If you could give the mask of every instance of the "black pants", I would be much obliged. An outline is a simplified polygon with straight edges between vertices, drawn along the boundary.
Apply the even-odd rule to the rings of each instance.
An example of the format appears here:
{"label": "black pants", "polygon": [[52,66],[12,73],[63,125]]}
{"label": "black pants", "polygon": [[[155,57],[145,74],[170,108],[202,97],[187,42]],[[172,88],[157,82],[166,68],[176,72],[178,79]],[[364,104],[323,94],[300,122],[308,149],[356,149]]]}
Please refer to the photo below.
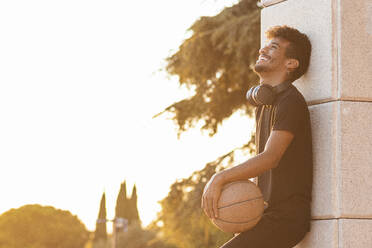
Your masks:
{"label": "black pants", "polygon": [[309,204],[303,205],[293,204],[294,200],[289,203],[283,204],[279,206],[267,209],[259,223],[253,228],[245,232],[239,234],[223,245],[221,248],[292,248],[301,241],[309,230],[310,212]]}

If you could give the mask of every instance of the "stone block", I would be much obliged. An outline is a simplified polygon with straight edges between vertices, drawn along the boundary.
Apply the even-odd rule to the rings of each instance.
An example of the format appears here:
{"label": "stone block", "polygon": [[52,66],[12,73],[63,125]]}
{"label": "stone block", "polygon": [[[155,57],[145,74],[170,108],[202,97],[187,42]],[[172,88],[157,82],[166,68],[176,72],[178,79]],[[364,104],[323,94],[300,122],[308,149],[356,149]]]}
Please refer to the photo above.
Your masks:
{"label": "stone block", "polygon": [[312,213],[313,218],[318,219],[337,217],[337,186],[338,182],[336,162],[335,151],[337,149],[336,130],[336,121],[337,103],[333,102],[331,103],[327,103],[315,105],[309,107],[312,130],[314,171],[313,178],[313,190]]}
{"label": "stone block", "polygon": [[340,241],[339,247],[346,248],[363,248],[372,247],[372,219],[339,219],[339,238],[340,236],[339,243]]}
{"label": "stone block", "polygon": [[330,220],[313,220],[311,223],[311,230],[300,243],[293,248],[363,248],[372,247],[372,219],[332,219]]}
{"label": "stone block", "polygon": [[333,220],[316,220],[312,221],[311,226],[311,230],[300,243],[293,248],[339,248],[338,243],[338,219]]}
{"label": "stone block", "polygon": [[335,43],[335,34],[333,25],[334,13],[334,1],[314,0],[298,0],[292,1],[288,0],[268,7],[263,9],[261,13],[261,26],[262,44],[266,43],[264,33],[270,26],[279,25],[287,25],[296,28],[302,32],[307,34],[312,44],[312,52],[309,70],[304,76],[294,83],[304,95],[307,101],[312,102],[320,102],[332,99],[336,99],[337,95],[337,47]]}
{"label": "stone block", "polygon": [[372,102],[341,102],[340,105],[339,129],[338,133],[339,139],[339,153],[337,156],[340,178],[340,183],[338,191],[340,192],[340,217],[355,218],[372,218],[372,141]]}
{"label": "stone block", "polygon": [[313,219],[346,218],[372,218],[372,210],[371,206],[372,200],[372,132],[371,126],[372,114],[372,103],[368,102],[353,102],[337,101],[333,102],[315,105],[309,107],[312,126],[313,146],[314,172],[312,213]]}
{"label": "stone block", "polygon": [[340,55],[340,80],[339,94],[341,99],[366,100],[372,101],[372,85],[371,81],[372,77],[372,67],[371,63],[372,59],[372,51],[371,47],[372,41],[372,0],[340,0],[340,14],[341,18],[339,47]]}

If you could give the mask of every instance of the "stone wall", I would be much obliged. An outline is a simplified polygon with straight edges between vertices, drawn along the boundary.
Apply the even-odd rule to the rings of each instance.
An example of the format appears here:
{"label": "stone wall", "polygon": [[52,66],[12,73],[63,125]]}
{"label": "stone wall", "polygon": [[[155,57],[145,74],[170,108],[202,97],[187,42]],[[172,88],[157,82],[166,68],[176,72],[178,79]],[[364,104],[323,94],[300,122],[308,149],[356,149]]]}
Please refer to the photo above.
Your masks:
{"label": "stone wall", "polygon": [[372,47],[372,0],[286,0],[263,8],[261,14],[262,43],[266,42],[264,32],[268,27],[275,25],[288,25],[294,27],[307,34],[311,40],[313,48],[309,72],[295,83],[296,87],[302,92],[308,102],[311,115],[313,138],[314,160],[314,173],[312,219],[312,230],[296,248],[363,248],[372,247]]}

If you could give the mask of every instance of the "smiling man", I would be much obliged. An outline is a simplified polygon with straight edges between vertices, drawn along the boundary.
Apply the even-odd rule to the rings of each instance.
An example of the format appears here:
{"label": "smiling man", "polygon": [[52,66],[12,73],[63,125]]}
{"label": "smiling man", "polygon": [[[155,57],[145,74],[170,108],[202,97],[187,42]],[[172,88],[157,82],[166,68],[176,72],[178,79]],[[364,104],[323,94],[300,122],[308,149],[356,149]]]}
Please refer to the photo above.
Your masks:
{"label": "smiling man", "polygon": [[309,113],[305,99],[292,83],[303,75],[308,69],[311,51],[311,45],[307,36],[296,29],[286,26],[276,26],[267,30],[266,35],[269,41],[259,52],[259,57],[254,68],[260,79],[260,85],[247,91],[248,102],[256,106],[256,139],[257,155],[243,163],[215,174],[206,185],[202,198],[202,206],[206,214],[211,218],[218,218],[217,203],[224,185],[231,182],[258,177],[258,184],[263,194],[266,205],[263,217],[255,227],[245,232],[239,234],[222,246],[224,248],[290,248],[299,243],[310,229],[310,209],[312,185],[312,150],[311,131]]}

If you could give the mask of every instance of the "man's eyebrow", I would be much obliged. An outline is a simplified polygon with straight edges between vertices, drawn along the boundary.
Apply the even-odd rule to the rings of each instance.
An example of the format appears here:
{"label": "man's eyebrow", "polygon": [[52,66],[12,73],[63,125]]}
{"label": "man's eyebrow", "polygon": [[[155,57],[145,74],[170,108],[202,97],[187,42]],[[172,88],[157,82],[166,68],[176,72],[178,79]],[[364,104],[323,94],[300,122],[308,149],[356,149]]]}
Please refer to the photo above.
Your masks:
{"label": "man's eyebrow", "polygon": [[275,42],[271,42],[272,45],[278,45],[276,46],[280,47],[279,43]]}

